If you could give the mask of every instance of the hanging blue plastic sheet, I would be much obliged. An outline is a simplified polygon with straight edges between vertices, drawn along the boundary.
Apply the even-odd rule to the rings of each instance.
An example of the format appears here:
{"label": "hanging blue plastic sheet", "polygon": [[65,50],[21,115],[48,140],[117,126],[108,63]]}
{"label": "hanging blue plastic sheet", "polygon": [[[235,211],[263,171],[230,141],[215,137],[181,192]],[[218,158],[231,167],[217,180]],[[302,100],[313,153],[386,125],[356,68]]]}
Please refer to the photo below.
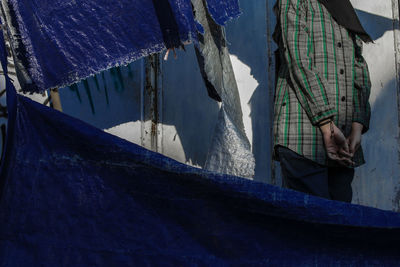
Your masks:
{"label": "hanging blue plastic sheet", "polygon": [[[101,0],[77,0],[73,1],[55,0],[4,0],[2,9],[11,41],[17,69],[17,74],[23,89],[30,92],[37,92],[56,87],[61,87],[72,84],[97,73],[115,66],[124,65],[149,54],[159,52],[166,48],[175,48],[180,47],[186,42],[196,41],[198,26],[194,20],[193,13],[190,0],[121,0],[117,1]],[[239,7],[236,0],[224,1],[207,0],[212,14],[220,23],[238,15]],[[231,2],[236,4],[230,6]]]}
{"label": "hanging blue plastic sheet", "polygon": [[[208,172],[185,165],[108,134],[89,125],[16,94],[13,84],[6,78],[9,119],[7,141],[0,171],[1,190],[0,201],[0,266],[262,266],[398,266],[400,262],[398,247],[400,240],[400,214],[381,210],[327,200],[236,177]],[[0,37],[0,56],[5,69],[5,52],[3,42]]]}
{"label": "hanging blue plastic sheet", "polygon": [[239,0],[207,0],[207,6],[210,13],[212,17],[215,21],[217,23],[220,25],[225,25],[228,21],[233,19],[239,17],[241,13],[240,11],[239,4]]}
{"label": "hanging blue plastic sheet", "polygon": [[46,89],[68,85],[106,69],[119,65],[127,64],[141,57],[169,48],[179,47],[185,42],[195,40],[197,35],[190,0],[122,0],[118,1],[100,0],[77,0],[73,1],[55,0],[7,0],[4,9],[14,51],[19,62],[19,71],[26,72],[25,77],[21,73],[18,78],[23,80],[23,88],[27,91],[41,91]]}

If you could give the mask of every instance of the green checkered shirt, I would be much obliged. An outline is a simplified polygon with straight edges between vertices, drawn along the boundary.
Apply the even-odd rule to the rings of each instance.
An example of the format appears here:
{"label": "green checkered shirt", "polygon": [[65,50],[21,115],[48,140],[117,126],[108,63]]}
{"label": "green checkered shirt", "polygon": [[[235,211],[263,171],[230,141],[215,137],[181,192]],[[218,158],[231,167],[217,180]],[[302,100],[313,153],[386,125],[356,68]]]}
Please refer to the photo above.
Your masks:
{"label": "green checkered shirt", "polygon": [[[274,138],[274,146],[280,145],[288,148],[297,153],[322,165],[332,165],[333,163],[328,160],[324,146],[321,132],[316,125],[323,120],[332,117],[336,125],[341,128],[345,136],[350,136],[352,122],[358,122],[364,125],[363,133],[369,129],[370,111],[369,98],[371,85],[367,63],[362,56],[362,42],[359,37],[349,32],[335,21],[325,7],[316,0],[278,0],[275,9],[278,20],[277,27],[274,34],[274,39],[278,43],[281,64],[278,73],[275,93]],[[361,147],[353,157],[357,167],[365,162]]]}

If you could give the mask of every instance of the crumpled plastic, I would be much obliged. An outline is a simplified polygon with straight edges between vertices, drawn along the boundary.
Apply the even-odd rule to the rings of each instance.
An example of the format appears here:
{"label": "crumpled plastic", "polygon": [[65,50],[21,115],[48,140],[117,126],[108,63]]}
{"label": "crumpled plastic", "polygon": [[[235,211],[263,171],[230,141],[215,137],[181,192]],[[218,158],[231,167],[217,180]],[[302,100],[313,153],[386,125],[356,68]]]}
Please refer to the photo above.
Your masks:
{"label": "crumpled plastic", "polygon": [[[207,10],[207,2],[204,0],[192,0],[195,12],[195,19],[202,24],[205,30],[203,35],[198,36],[199,43],[196,47],[196,53],[202,75],[210,97],[218,101],[222,102],[212,141],[206,162],[205,167],[208,170],[249,178],[253,178],[255,169],[255,160],[252,152],[250,143],[246,135],[243,120],[240,97],[228,49],[224,28],[217,23],[212,17],[212,12]],[[213,1],[223,6],[224,1]],[[210,2],[208,2],[208,7],[210,10]],[[229,15],[224,17],[229,20]],[[231,12],[232,16],[237,13]],[[235,10],[239,11],[239,7]]]}

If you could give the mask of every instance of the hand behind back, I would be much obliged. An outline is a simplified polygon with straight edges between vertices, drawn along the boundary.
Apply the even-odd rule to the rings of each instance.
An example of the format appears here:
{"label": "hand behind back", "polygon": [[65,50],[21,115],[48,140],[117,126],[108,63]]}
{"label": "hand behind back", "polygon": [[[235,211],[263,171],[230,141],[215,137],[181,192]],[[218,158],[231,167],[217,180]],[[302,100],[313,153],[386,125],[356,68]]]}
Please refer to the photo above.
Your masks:
{"label": "hand behind back", "polygon": [[352,159],[353,155],[350,151],[348,141],[345,137],[341,130],[332,122],[320,127],[323,137],[324,143],[327,153],[328,157],[333,160],[344,166],[351,166],[355,164]]}

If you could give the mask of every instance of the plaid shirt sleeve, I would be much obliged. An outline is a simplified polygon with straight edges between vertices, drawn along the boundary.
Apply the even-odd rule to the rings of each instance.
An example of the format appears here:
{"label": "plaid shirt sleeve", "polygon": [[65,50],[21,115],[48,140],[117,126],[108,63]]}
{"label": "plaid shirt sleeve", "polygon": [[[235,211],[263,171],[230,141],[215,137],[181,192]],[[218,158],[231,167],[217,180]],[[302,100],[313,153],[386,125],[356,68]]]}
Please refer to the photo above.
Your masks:
{"label": "plaid shirt sleeve", "polygon": [[[309,30],[306,23],[307,15],[306,8],[302,5],[307,3],[303,0],[280,0],[279,11],[280,24],[282,28],[282,36],[285,58],[290,74],[291,79],[296,96],[302,107],[304,109],[312,124],[316,125],[320,122],[328,118],[335,116],[337,112],[333,103],[329,101],[328,91],[329,84],[326,78],[315,68],[310,55],[312,47],[312,37],[309,36]],[[330,53],[326,48],[324,53]]]}
{"label": "plaid shirt sleeve", "polygon": [[363,124],[363,134],[369,129],[369,124],[371,112],[370,108],[369,99],[371,87],[370,77],[367,63],[366,62],[362,55],[362,41],[357,37],[355,37],[354,44],[355,44],[354,75],[353,100],[353,122],[358,122]]}

